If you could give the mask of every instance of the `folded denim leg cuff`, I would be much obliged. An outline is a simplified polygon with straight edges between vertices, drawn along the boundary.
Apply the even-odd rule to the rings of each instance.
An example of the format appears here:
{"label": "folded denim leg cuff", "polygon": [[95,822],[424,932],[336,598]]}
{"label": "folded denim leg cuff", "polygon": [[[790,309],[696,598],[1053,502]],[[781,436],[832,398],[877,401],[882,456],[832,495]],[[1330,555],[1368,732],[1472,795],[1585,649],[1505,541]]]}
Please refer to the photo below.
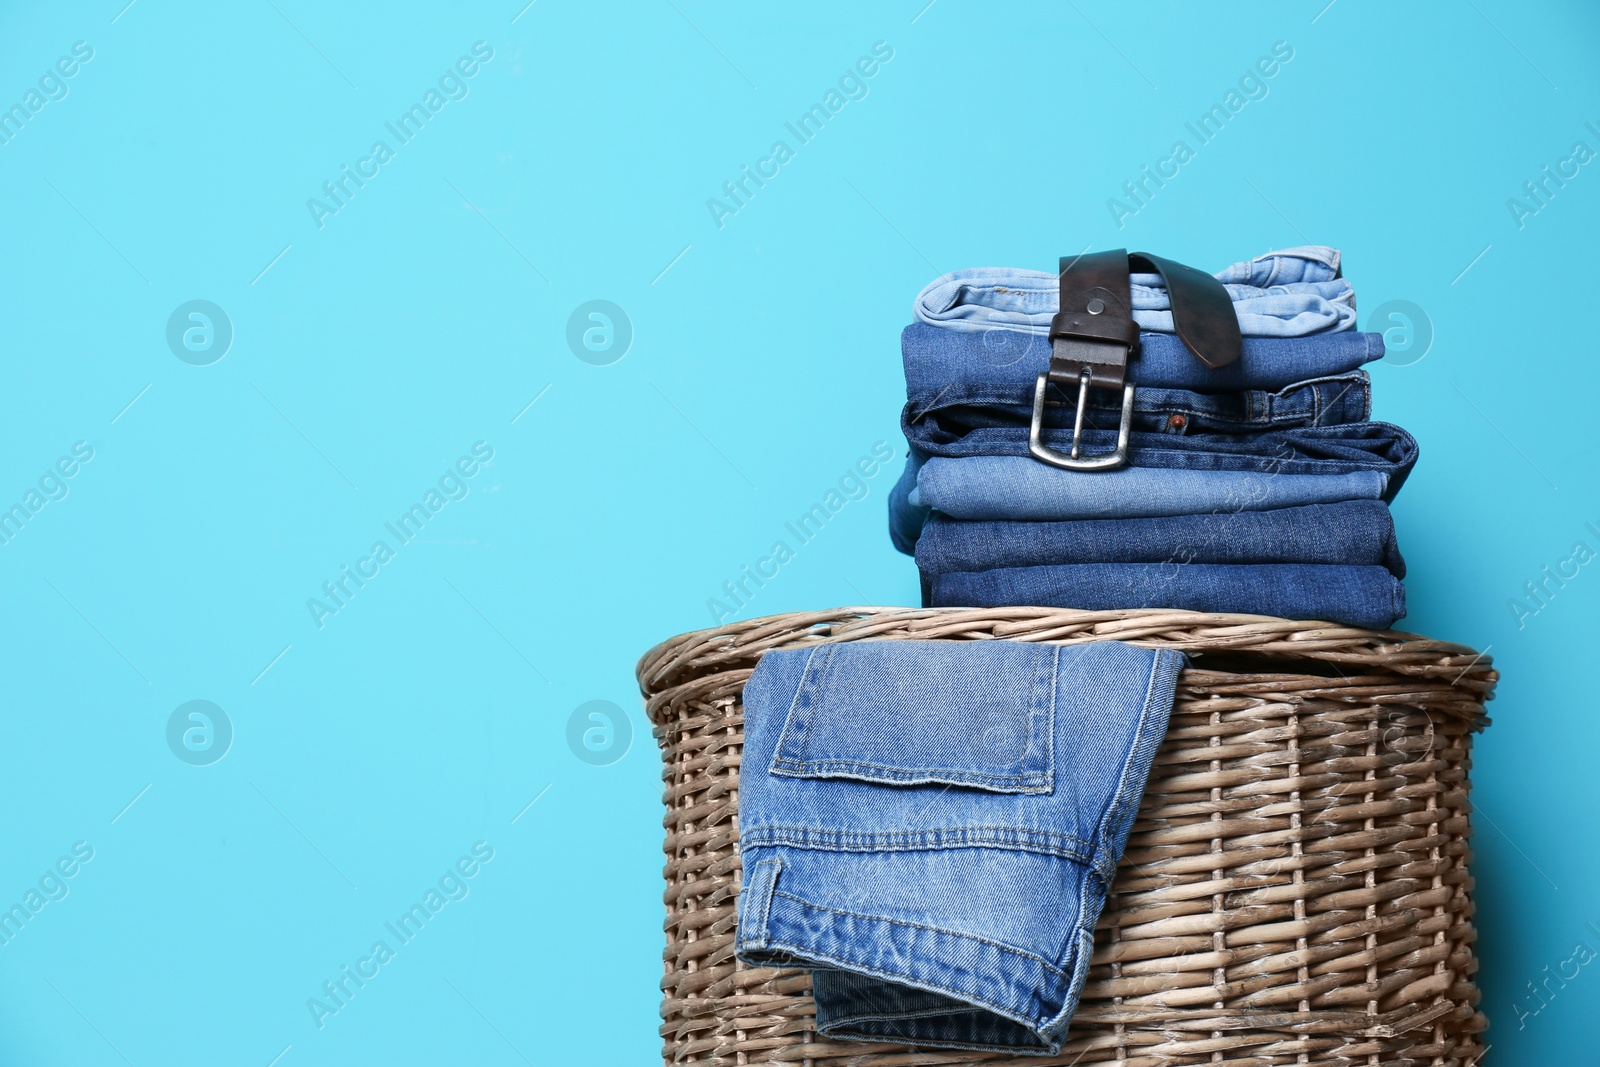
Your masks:
{"label": "folded denim leg cuff", "polygon": [[1008,642],[846,642],[766,654],[744,690],[746,729],[740,806],[744,883],[739,901],[738,956],[752,965],[812,967],[819,1031],[833,1037],[1039,1054],[1058,1052],[1089,968],[1093,931],[1166,727],[1182,654],[1109,642],[1064,646]]}

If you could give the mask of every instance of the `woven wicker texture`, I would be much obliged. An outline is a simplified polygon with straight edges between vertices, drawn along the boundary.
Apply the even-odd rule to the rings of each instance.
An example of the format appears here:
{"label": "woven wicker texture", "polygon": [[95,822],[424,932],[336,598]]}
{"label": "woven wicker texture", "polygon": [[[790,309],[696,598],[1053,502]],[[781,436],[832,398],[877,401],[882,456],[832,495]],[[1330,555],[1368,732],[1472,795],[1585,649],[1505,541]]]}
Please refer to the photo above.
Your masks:
{"label": "woven wicker texture", "polygon": [[[1488,659],[1464,647],[1415,637],[1275,619],[1159,610],[1099,612],[1027,608],[918,610],[859,608],[771,617],[679,636],[648,652],[637,670],[665,762],[667,919],[662,1033],[666,1064],[789,1064],[828,1067],[988,1064],[1165,1067],[1306,1064],[1476,1066],[1486,1020],[1477,1012],[1468,793],[1471,734],[1488,723],[1482,712],[1496,679]],[[737,818],[743,686],[763,651],[850,640],[999,639],[1066,643],[1110,639],[1184,650],[1192,660],[1180,677],[1170,726],[1098,929],[1094,964],[1061,1056],[1021,1057],[821,1039],[816,1033],[806,971],[747,968],[732,955],[740,871]]]}

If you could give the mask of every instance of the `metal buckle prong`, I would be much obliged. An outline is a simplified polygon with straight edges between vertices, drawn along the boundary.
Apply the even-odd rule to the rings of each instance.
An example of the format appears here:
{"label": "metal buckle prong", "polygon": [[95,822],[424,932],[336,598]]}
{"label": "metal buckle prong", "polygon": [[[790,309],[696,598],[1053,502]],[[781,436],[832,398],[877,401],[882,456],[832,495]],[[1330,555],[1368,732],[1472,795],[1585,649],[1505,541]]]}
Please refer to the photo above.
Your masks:
{"label": "metal buckle prong", "polygon": [[1063,469],[1077,471],[1100,471],[1120,468],[1127,463],[1134,395],[1134,385],[1130,382],[1124,384],[1117,444],[1113,452],[1082,459],[1080,445],[1091,377],[1090,368],[1084,367],[1080,371],[1078,396],[1071,454],[1066,455],[1047,447],[1042,440],[1045,401],[1049,380],[1048,372],[1041,372],[1037,378],[1029,436],[1029,453],[1042,462]]}

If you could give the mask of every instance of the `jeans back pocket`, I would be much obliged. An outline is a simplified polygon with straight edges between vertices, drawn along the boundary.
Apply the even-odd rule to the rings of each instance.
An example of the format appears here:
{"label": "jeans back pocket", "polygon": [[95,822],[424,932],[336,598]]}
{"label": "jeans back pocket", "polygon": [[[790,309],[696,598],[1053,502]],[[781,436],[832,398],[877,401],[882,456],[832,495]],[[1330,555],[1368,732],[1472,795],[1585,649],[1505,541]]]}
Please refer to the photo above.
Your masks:
{"label": "jeans back pocket", "polygon": [[787,715],[769,770],[774,775],[791,778],[844,779],[899,786],[941,784],[1009,794],[1050,794],[1054,787],[1054,712],[1059,646],[1009,642],[1002,648],[980,642],[843,642],[813,649]]}

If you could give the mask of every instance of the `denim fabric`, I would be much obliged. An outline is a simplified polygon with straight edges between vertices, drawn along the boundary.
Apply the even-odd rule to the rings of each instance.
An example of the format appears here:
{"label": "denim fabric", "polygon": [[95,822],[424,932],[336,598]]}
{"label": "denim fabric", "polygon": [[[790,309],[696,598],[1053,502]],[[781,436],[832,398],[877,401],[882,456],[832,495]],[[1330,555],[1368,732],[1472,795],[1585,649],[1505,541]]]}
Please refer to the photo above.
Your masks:
{"label": "denim fabric", "polygon": [[[1059,277],[1053,273],[1005,268],[977,268],[951,272],[930,283],[916,298],[913,312],[919,321],[946,329],[979,332],[998,327],[1048,333],[1051,318],[1059,309]],[[1349,282],[1341,278],[1266,284],[1225,283],[1243,336],[1294,337],[1352,329],[1356,320],[1355,296]],[[1174,329],[1169,294],[1158,274],[1131,274],[1132,317],[1141,330],[1171,333]],[[1237,264],[1229,270],[1247,276],[1252,264]]]}
{"label": "denim fabric", "polygon": [[[907,466],[888,496],[892,540],[900,551],[909,553],[934,504],[916,489],[928,458],[1004,460],[999,470],[1038,481],[1052,494],[1066,493],[1097,501],[1096,509],[1059,514],[1042,507],[1023,515],[1011,511],[1028,506],[1028,501],[1012,501],[1002,510],[987,514],[957,502],[945,511],[964,519],[1065,519],[1150,517],[1154,515],[1265,509],[1366,498],[1393,499],[1417,460],[1416,442],[1403,430],[1383,422],[1294,429],[1246,436],[1131,434],[1130,467],[1110,472],[1066,472],[1044,465],[1028,456],[1025,431],[1014,427],[974,430],[959,434],[943,429],[935,419],[902,424],[911,445]],[[945,467],[938,477],[942,485],[958,495],[979,467]],[[1336,482],[1271,485],[1278,475],[1355,475]],[[1256,475],[1252,478],[1186,480],[1164,477],[1163,470]],[[1086,431],[1084,441],[1090,452],[1109,450],[1115,435],[1105,431]],[[1070,431],[1047,431],[1044,442],[1060,451],[1070,447]]]}
{"label": "denim fabric", "polygon": [[752,966],[811,966],[819,1032],[834,1037],[1043,1054],[1059,1051],[1089,967],[1095,926],[1168,720],[1182,654],[1109,642],[1061,646],[1005,642],[844,642],[766,653],[743,691],[745,731],[739,807],[743,882],[738,903],[737,956]]}
{"label": "denim fabric", "polygon": [[927,459],[926,455],[917,451],[910,451],[901,477],[890,489],[887,500],[890,538],[895,548],[904,554],[913,555],[921,531],[931,516],[931,508],[910,503],[910,495],[916,488],[920,469]]}
{"label": "denim fabric", "polygon": [[[1245,435],[1200,434],[1194,435],[1131,433],[1128,467],[1192,470],[1243,470],[1300,474],[1344,473],[1355,470],[1375,470],[1390,474],[1394,492],[1415,464],[1418,453],[1416,442],[1405,430],[1388,423],[1372,422],[1330,426],[1294,427]],[[939,418],[928,418],[913,424],[901,423],[911,448],[927,455],[951,459],[986,457],[1030,458],[1027,430],[1021,426],[947,427]],[[1085,429],[1082,441],[1090,453],[1110,451],[1117,438],[1113,431]],[[1071,429],[1047,429],[1042,432],[1043,443],[1059,451],[1069,451],[1073,439]],[[1069,478],[1106,478],[1106,472],[1070,472],[1049,468]]]}
{"label": "denim fabric", "polygon": [[[1242,333],[1247,336],[1297,336],[1353,328],[1356,313],[1353,289],[1339,274],[1339,251],[1321,246],[1305,246],[1268,253],[1217,272],[1233,300]],[[952,330],[983,331],[1003,324],[1031,329],[1042,324],[1047,332],[1050,318],[1059,308],[1059,277],[1053,273],[1002,268],[979,268],[948,273],[926,286],[913,305],[917,320]],[[1130,287],[1135,321],[1143,330],[1173,332],[1170,301],[1165,285],[1158,274],[1130,274]]]}
{"label": "denim fabric", "polygon": [[1292,248],[1269,252],[1250,260],[1234,264],[1217,273],[1216,277],[1226,284],[1242,284],[1263,287],[1304,282],[1324,282],[1342,277],[1341,254],[1337,249],[1325,246],[1297,246]]}
{"label": "denim fabric", "polygon": [[1289,474],[1244,470],[1191,470],[1133,467],[1107,472],[1082,473],[1059,470],[1025,457],[982,456],[963,459],[931,458],[922,466],[907,502],[962,519],[1046,520],[1145,518],[1280,508],[1384,497],[1388,474],[1373,469],[1325,474]]}
{"label": "denim fabric", "polygon": [[[1329,466],[1326,461],[1340,461],[1388,472],[1390,496],[1399,489],[1416,458],[1416,443],[1405,431],[1383,423],[1345,423],[1344,418],[1369,411],[1369,383],[1364,371],[1301,383],[1275,393],[1251,391],[1224,397],[1178,390],[1150,390],[1137,392],[1131,463],[1162,467],[1251,470],[1292,473],[1343,473],[1354,466]],[[960,395],[953,389],[933,407],[906,406],[901,425],[911,446],[907,466],[889,495],[890,534],[896,549],[910,555],[930,509],[910,502],[920,466],[932,453],[955,458],[987,453],[1028,456],[1026,432],[1019,423],[1032,409],[1005,403],[984,389]],[[1056,449],[1070,449],[1070,410],[1047,402],[1045,441]],[[1116,419],[1091,410],[1084,444],[1092,451],[1107,449],[1116,438],[1111,430],[1094,429],[1097,422]],[[1194,428],[1290,432],[1247,436],[1186,432]],[[1186,426],[1176,433],[1169,425],[1173,415],[1183,415]],[[1154,409],[1139,410],[1143,394]],[[1100,471],[1083,477],[1106,477]],[[1142,427],[1164,427],[1159,433]]]}
{"label": "denim fabric", "polygon": [[[941,328],[971,331],[1003,328],[1046,331],[1059,305],[1058,277],[1051,273],[1003,268],[978,268],[955,271],[935,280],[919,294],[914,311],[918,320]],[[1347,281],[1342,279],[1322,282],[1294,283],[1263,288],[1233,284],[1226,285],[1243,336],[1294,337],[1352,329],[1356,320],[1353,291]],[[1172,333],[1174,328],[1168,293],[1157,275],[1131,275],[1132,318],[1142,331]]]}
{"label": "denim fabric", "polygon": [[923,577],[954,572],[1067,564],[1164,563],[1168,572],[1181,563],[1254,564],[1290,563],[1383,566],[1398,578],[1405,574],[1388,505],[1376,500],[1355,500],[1260,511],[1208,513],[1168,517],[1040,522],[1014,521],[962,521],[934,513],[915,543],[915,557]]}
{"label": "denim fabric", "polygon": [[[1383,335],[1348,330],[1298,338],[1244,337],[1239,360],[1218,369],[1206,368],[1174,334],[1141,332],[1141,354],[1129,364],[1128,379],[1136,384],[1217,393],[1248,389],[1279,389],[1302,380],[1347,373],[1384,356]],[[931,402],[946,388],[988,387],[1030,392],[1039,374],[1047,369],[1051,347],[1045,332],[1031,333],[1009,328],[993,328],[980,332],[958,331],[918,322],[902,331],[902,353],[909,401]]]}
{"label": "denim fabric", "polygon": [[[1370,377],[1360,370],[1295,383],[1278,390],[1249,390],[1220,394],[1154,387],[1136,389],[1131,427],[1138,432],[1190,434],[1201,433],[1243,434],[1272,429],[1365,422],[1371,418]],[[1033,386],[1025,388],[953,387],[941,391],[939,397],[907,403],[902,419],[908,424],[934,418],[952,434],[984,426],[1029,426],[1032,414]],[[1091,390],[1084,424],[1094,429],[1117,430],[1120,421],[1121,395],[1104,390]],[[1076,415],[1077,396],[1051,385],[1047,390],[1043,424],[1055,428],[1072,428]]]}
{"label": "denim fabric", "polygon": [[1126,563],[1018,567],[927,576],[928,606],[964,606],[985,607],[1026,605],[1094,610],[1159,607],[1228,614],[1246,614],[1317,620],[1370,629],[1385,630],[1405,614],[1404,585],[1384,567],[1311,564],[1201,564]]}

